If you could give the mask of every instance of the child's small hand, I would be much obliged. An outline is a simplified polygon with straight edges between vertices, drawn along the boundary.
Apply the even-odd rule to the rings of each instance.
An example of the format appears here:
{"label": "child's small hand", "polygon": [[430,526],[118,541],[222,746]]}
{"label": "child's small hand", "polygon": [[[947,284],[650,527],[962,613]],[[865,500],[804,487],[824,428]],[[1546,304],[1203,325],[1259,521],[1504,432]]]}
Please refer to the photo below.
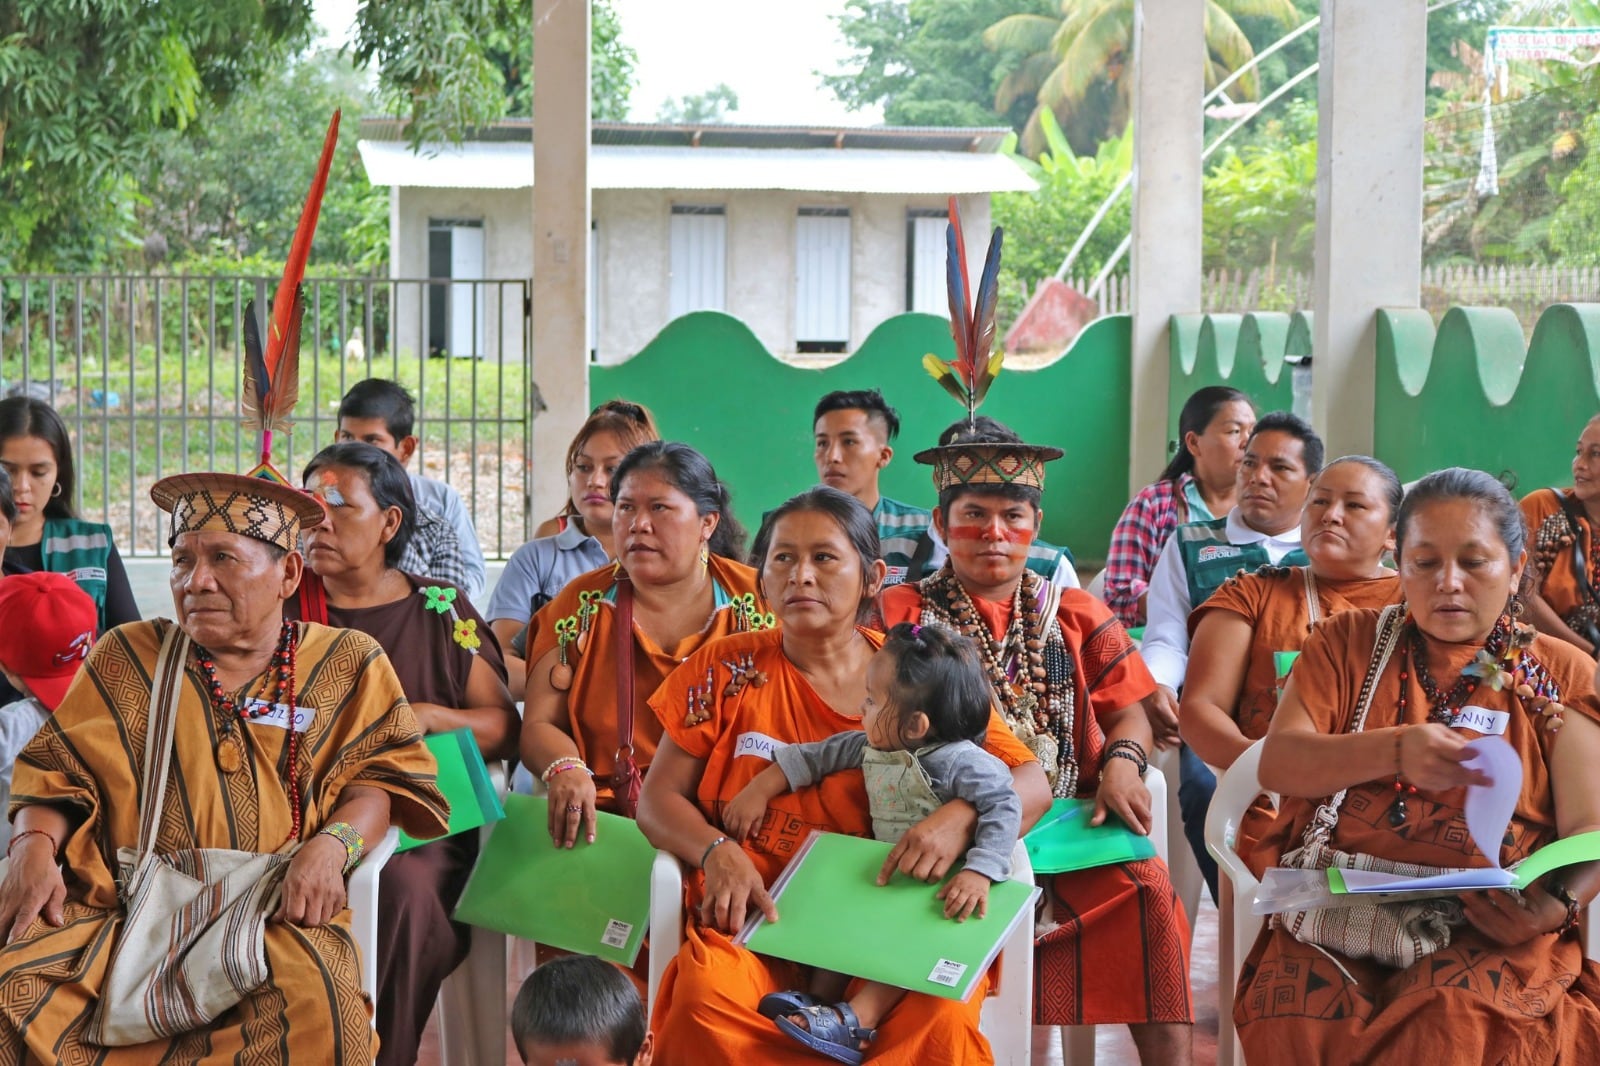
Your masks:
{"label": "child's small hand", "polygon": [[735,798],[724,807],[722,814],[723,827],[732,840],[743,842],[758,829],[765,817],[768,802],[761,790],[752,783],[741,790]]}
{"label": "child's small hand", "polygon": [[963,870],[957,874],[938,891],[937,897],[945,901],[944,917],[964,922],[975,911],[979,918],[986,917],[988,896],[991,882],[986,876],[970,870]]}

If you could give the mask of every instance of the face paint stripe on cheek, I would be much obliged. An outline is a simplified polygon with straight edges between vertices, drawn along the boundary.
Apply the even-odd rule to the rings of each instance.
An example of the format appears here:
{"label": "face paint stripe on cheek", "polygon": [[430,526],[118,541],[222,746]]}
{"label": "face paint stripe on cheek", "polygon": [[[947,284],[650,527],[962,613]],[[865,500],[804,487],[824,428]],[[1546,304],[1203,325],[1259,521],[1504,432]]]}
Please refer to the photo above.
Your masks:
{"label": "face paint stripe on cheek", "polygon": [[[989,534],[991,530],[987,524],[978,526],[953,526],[946,530],[946,542],[959,540],[968,541],[978,541],[994,539]],[[1000,539],[1009,543],[1027,545],[1035,540],[1034,530],[1008,527],[1000,527]]]}

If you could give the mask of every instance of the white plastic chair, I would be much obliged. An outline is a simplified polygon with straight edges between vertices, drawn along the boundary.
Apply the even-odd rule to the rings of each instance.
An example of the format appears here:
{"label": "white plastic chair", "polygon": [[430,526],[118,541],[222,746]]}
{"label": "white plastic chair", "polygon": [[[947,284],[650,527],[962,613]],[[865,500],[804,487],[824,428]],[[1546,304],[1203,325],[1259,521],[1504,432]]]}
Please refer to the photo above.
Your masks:
{"label": "white plastic chair", "polygon": [[377,993],[378,880],[382,870],[398,845],[398,829],[391,827],[382,839],[369,849],[360,865],[351,873],[347,883],[347,900],[352,915],[351,922],[352,936],[357,946],[362,976],[362,988],[375,1009]]}
{"label": "white plastic chair", "polygon": [[1238,1066],[1245,1061],[1233,1026],[1233,1006],[1239,970],[1261,927],[1262,919],[1251,912],[1258,880],[1235,850],[1242,818],[1262,792],[1259,782],[1259,767],[1263,742],[1258,740],[1243,752],[1230,768],[1218,774],[1218,783],[1207,814],[1205,833],[1207,849],[1219,865],[1218,946],[1218,1066]]}
{"label": "white plastic chair", "polygon": [[[989,1040],[997,1066],[1025,1066],[1029,1061],[1032,1006],[1033,935],[1032,921],[1024,919],[1005,943],[999,961],[998,988],[984,1002],[980,1016],[980,1030]],[[658,850],[652,871],[651,888],[651,928],[652,944],[648,988],[648,1011],[652,1017],[663,973],[683,938],[683,867],[677,858],[667,852]],[[1013,879],[1031,883],[1033,875],[1025,844],[1019,841],[1012,854]]]}
{"label": "white plastic chair", "polygon": [[[1169,791],[1165,777],[1160,769],[1151,764],[1145,776],[1145,784],[1151,795],[1152,825],[1150,836],[1159,858],[1170,866],[1169,826],[1182,823],[1169,816]],[[1062,1066],[1093,1066],[1096,1054],[1095,1041],[1096,1027],[1091,1025],[1062,1026]],[[1187,848],[1178,849],[1187,855]]]}
{"label": "white plastic chair", "polygon": [[1102,568],[1085,587],[1085,591],[1098,600],[1104,602],[1104,592],[1106,581],[1106,570]]}

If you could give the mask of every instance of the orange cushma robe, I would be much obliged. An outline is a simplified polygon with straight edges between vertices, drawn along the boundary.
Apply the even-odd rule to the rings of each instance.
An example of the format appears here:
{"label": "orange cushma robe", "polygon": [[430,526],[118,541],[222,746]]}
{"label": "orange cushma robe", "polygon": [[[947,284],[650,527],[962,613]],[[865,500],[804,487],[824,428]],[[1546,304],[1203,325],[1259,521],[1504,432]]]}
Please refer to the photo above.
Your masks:
{"label": "orange cushma robe", "polygon": [[[599,806],[610,810],[613,799],[610,783],[618,750],[616,668],[615,568],[609,564],[577,577],[539,612],[531,629],[527,662],[530,672],[557,643],[555,620],[577,616],[582,593],[601,593],[597,614],[591,619],[587,634],[580,639],[581,651],[569,643],[567,655],[574,674],[568,694],[568,733],[574,738],[580,754],[594,774]],[[705,628],[669,649],[661,648],[635,625],[633,657],[635,713],[634,757],[643,772],[647,770],[659,743],[662,727],[646,703],[666,676],[707,642],[739,631],[744,625],[732,599],[756,592],[757,573],[747,566],[713,554],[709,559],[714,586],[714,608]]]}
{"label": "orange cushma robe", "polygon": [[[710,823],[720,824],[721,809],[770,762],[770,742],[809,742],[861,727],[859,718],[839,714],[826,704],[782,653],[780,632],[770,631],[732,636],[705,647],[669,678],[650,701],[668,734],[686,753],[705,762],[696,800]],[[720,932],[690,920],[678,956],[667,969],[653,1016],[658,1066],[698,1066],[705,1063],[760,1063],[764,1066],[815,1066],[820,1058],[755,1011],[761,997],[769,992],[806,987],[804,967],[752,954]],[[769,886],[813,828],[871,838],[871,820],[861,771],[851,770],[828,776],[815,786],[786,793],[771,801],[764,824],[743,847]],[[907,995],[885,1018],[868,1055],[871,1062],[888,1066],[991,1063],[992,1054],[976,1027],[985,989],[981,987],[966,1004],[920,995]],[[730,699],[720,695],[729,673],[720,664],[748,651],[755,656],[755,668],[769,675],[762,686],[748,685]],[[703,683],[706,666],[715,665],[716,676],[709,720],[690,726],[684,721],[688,686]],[[1011,767],[1033,760],[1031,755],[994,716],[984,746]],[[686,876],[686,900],[692,917],[703,894],[703,875],[695,870]],[[860,631],[877,647],[883,635]]]}
{"label": "orange cushma robe", "polygon": [[[1571,528],[1556,492],[1570,497],[1572,489],[1556,490],[1545,488],[1532,491],[1521,500],[1520,506],[1528,534],[1527,548],[1534,567],[1539,594],[1558,616],[1564,620],[1586,602],[1580,591],[1574,567],[1575,560],[1571,545],[1553,546],[1553,553],[1547,561],[1539,558],[1537,542],[1543,526],[1551,526],[1544,532],[1546,538],[1570,534]],[[1591,521],[1585,516],[1579,519],[1577,533],[1591,571],[1591,586],[1596,566],[1594,532]],[[1581,503],[1578,507],[1580,515],[1584,514]]]}
{"label": "orange cushma robe", "polygon": [[[1477,1062],[1544,1066],[1600,1062],[1600,964],[1585,960],[1578,939],[1547,934],[1508,949],[1466,925],[1454,928],[1450,945],[1404,971],[1324,952],[1278,929],[1264,929],[1241,969],[1234,1017],[1249,1062],[1395,1063]],[[1464,788],[1408,797],[1409,819],[1397,830],[1387,819],[1395,798],[1390,777],[1350,787],[1331,838],[1333,847],[1399,861],[1444,867],[1486,866],[1465,827]],[[1347,733],[1376,636],[1378,611],[1352,610],[1325,620],[1307,640],[1288,682],[1321,732]],[[1547,759],[1558,738],[1510,692],[1479,685],[1469,702],[1510,716],[1504,736],[1521,757],[1525,779],[1499,860],[1507,866],[1556,838],[1556,813]],[[1529,650],[1555,679],[1568,714],[1600,719],[1590,661],[1566,642],[1539,635]],[[1270,867],[1283,851],[1296,846],[1321,799],[1284,797],[1279,817],[1258,847]],[[1398,725],[1401,659],[1398,651],[1376,684],[1367,729]],[[1433,642],[1429,646],[1446,654],[1453,668],[1435,674],[1444,682],[1474,658],[1479,646]],[[1408,680],[1406,723],[1427,722],[1431,706],[1415,676]]]}
{"label": "orange cushma robe", "polygon": [[[1188,923],[1164,862],[1152,859],[1041,877],[1054,923],[1035,943],[1034,1022],[1041,1025],[1124,1023],[1190,1023],[1194,1017],[1189,984]],[[1093,796],[1098,787],[1106,738],[1099,719],[1150,695],[1156,685],[1128,636],[1104,604],[1079,589],[1063,590],[1057,612],[1065,648],[1074,665],[1074,747],[1079,755],[1078,796]],[[885,624],[924,622],[922,594],[914,584],[887,588],[880,598]],[[1010,622],[1011,604],[974,598],[973,603],[998,641]]]}

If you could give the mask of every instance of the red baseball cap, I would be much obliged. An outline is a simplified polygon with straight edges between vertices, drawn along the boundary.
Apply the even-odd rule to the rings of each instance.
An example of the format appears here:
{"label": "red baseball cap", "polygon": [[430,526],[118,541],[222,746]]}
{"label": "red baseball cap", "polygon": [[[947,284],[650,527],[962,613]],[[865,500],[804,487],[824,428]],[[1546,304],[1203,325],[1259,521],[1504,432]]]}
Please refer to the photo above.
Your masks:
{"label": "red baseball cap", "polygon": [[53,714],[94,643],[98,614],[94,601],[68,575],[51,572],[34,572],[3,577],[0,581],[0,659],[7,670],[24,681],[37,699]]}

